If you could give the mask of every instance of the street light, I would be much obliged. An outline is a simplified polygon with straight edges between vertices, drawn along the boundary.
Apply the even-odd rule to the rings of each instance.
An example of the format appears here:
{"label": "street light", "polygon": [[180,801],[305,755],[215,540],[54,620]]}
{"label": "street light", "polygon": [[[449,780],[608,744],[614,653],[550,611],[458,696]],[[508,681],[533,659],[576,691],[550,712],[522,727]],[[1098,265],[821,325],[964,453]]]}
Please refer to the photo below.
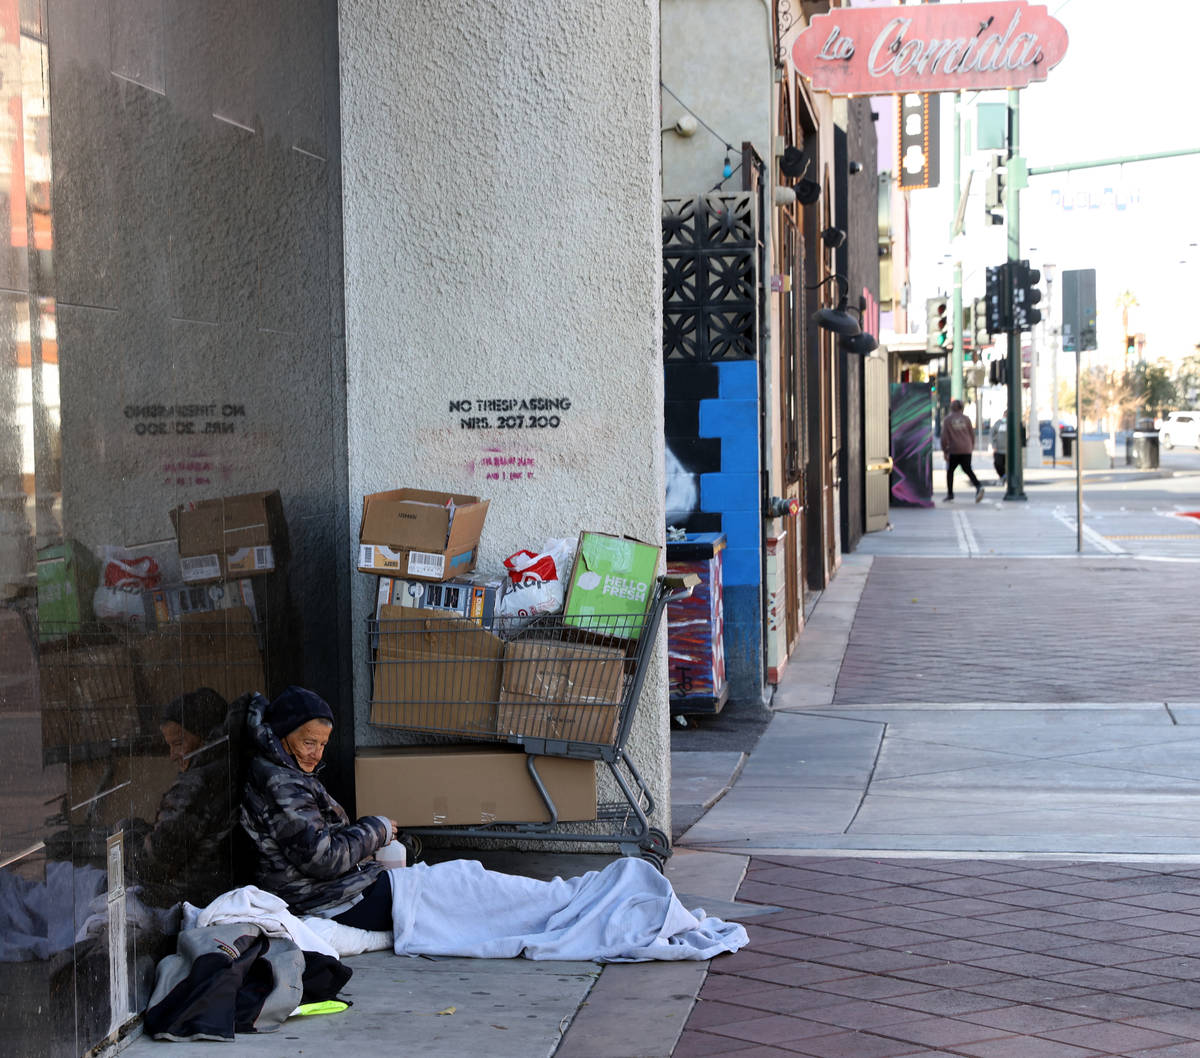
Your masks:
{"label": "street light", "polygon": [[[861,328],[862,307],[848,307],[849,284],[843,275],[834,273],[806,290],[816,290],[835,279],[843,285],[837,308],[822,307],[812,315],[819,326],[839,335],[839,347],[844,351],[861,355],[868,355],[878,347],[877,338]],[[855,318],[850,312],[858,312],[859,318]]]}
{"label": "street light", "polygon": [[821,307],[812,315],[819,326],[842,336],[852,337],[861,333],[862,329],[859,321],[847,311],[849,285],[844,276],[834,273],[814,285],[806,287],[807,290],[816,290],[831,281],[838,280],[842,285],[842,291],[836,308]]}

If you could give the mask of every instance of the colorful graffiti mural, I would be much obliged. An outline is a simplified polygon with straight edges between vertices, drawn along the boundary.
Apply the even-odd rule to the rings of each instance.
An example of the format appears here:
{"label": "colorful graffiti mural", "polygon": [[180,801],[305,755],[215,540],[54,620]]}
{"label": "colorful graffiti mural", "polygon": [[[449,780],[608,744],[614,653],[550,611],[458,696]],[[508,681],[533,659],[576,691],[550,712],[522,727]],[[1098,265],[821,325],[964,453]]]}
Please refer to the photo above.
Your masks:
{"label": "colorful graffiti mural", "polygon": [[892,383],[890,395],[890,421],[893,468],[890,484],[890,503],[896,506],[933,507],[932,476],[934,389],[931,383]]}

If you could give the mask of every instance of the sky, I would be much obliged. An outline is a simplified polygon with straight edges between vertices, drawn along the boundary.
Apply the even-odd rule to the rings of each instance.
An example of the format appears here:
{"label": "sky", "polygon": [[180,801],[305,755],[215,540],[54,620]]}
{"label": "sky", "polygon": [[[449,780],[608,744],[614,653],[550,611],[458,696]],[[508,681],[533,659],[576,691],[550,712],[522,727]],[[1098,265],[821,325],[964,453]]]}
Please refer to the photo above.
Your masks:
{"label": "sky", "polygon": [[[1033,176],[1021,196],[1021,254],[1037,267],[1097,269],[1098,361],[1123,351],[1123,322],[1117,298],[1128,290],[1139,303],[1129,311],[1129,332],[1145,334],[1145,358],[1178,361],[1200,344],[1200,189],[1200,155]],[[1020,91],[1020,149],[1031,168],[1189,148],[1200,150],[1200,123],[1194,98],[1200,71],[1200,4],[1194,0],[1050,0],[1044,7],[1068,29],[1069,41],[1064,59],[1040,82]],[[983,295],[985,267],[1006,257],[1005,226],[987,225],[982,196],[987,154],[978,153],[963,165],[975,170],[966,216],[966,235],[956,245],[948,240],[953,209],[952,178],[954,95],[942,94],[942,186],[912,193],[912,323],[923,331],[925,298],[951,290],[954,257],[964,260],[964,302]],[[963,128],[974,136],[974,103],[1006,101],[1007,92],[963,93]]]}

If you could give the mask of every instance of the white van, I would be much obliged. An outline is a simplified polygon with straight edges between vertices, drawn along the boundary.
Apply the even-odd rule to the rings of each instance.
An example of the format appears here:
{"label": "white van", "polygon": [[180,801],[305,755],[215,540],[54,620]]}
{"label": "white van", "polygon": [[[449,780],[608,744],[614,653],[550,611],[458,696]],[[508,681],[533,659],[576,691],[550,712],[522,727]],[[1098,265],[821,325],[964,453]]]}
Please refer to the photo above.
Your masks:
{"label": "white van", "polygon": [[1182,446],[1200,447],[1200,411],[1172,411],[1163,422],[1159,430],[1159,441],[1161,446],[1166,449]]}

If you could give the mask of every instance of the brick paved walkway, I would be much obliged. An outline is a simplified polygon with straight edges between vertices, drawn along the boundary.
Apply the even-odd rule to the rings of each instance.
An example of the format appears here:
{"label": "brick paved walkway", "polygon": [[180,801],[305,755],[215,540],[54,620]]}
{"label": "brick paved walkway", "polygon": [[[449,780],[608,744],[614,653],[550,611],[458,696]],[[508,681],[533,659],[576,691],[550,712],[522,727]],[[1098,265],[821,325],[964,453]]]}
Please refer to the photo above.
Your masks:
{"label": "brick paved walkway", "polygon": [[747,919],[750,947],[714,960],[673,1058],[719,1055],[831,1058],[920,1058],[953,1054],[966,1058],[1084,1058],[1110,1054],[1130,1058],[1200,1058],[1200,867],[1078,862],[754,857],[737,899],[783,908],[770,915]]}
{"label": "brick paved walkway", "polygon": [[1117,702],[1200,699],[1196,668],[1195,630],[1200,624],[1200,564],[1152,562],[1114,558],[1050,559],[942,559],[876,556],[867,579],[836,686],[835,703],[1006,701],[1011,702]]}

